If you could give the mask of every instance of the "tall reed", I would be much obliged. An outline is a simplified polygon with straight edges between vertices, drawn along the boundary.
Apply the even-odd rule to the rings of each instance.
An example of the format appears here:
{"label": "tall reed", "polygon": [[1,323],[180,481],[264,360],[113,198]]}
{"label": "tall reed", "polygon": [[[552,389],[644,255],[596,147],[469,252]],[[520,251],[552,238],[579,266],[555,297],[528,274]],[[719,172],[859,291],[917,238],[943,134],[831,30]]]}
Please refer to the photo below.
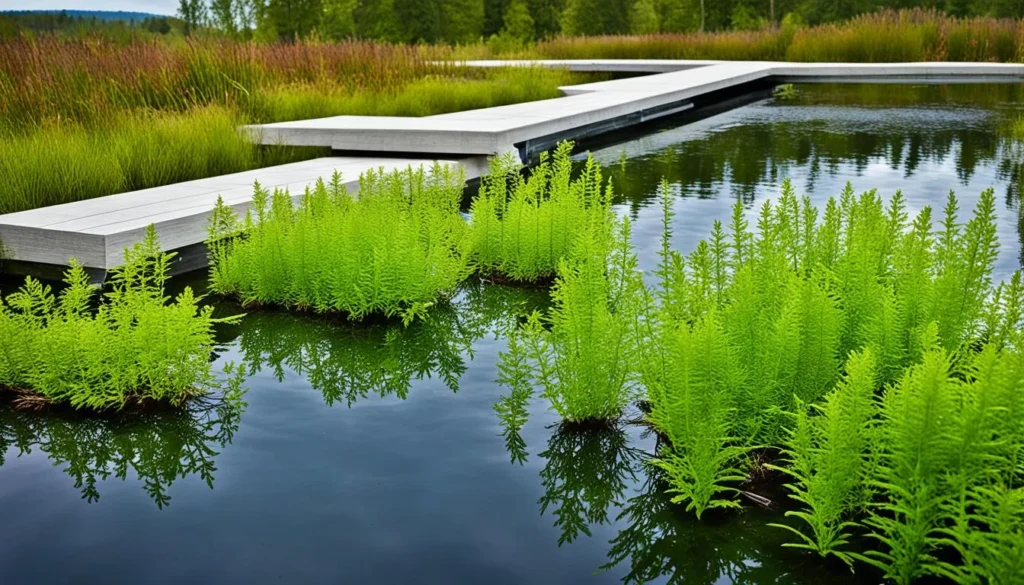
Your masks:
{"label": "tall reed", "polygon": [[581,82],[581,74],[537,68],[477,69],[434,61],[448,54],[444,48],[421,49],[360,41],[264,45],[215,40],[162,42],[153,39],[122,43],[105,40],[46,37],[0,40],[0,178],[8,188],[0,198],[0,214],[274,165],[326,155],[326,148],[256,147],[236,132],[238,125],[342,115],[431,115],[557,97],[559,86]]}
{"label": "tall reed", "polygon": [[657,58],[686,59],[846,62],[971,61],[1019,62],[1024,56],[1024,38],[1021,20],[984,17],[966,18],[951,17],[938,10],[917,8],[908,10],[885,10],[856,17],[848,21],[808,27],[784,26],[757,31],[728,31],[708,33],[666,33],[636,36],[560,37],[538,43],[533,52],[537,57],[564,59],[618,58],[647,59]]}
{"label": "tall reed", "polygon": [[131,114],[100,128],[88,129],[75,124],[47,126],[28,134],[19,134],[0,141],[0,179],[6,187],[0,199],[0,214],[208,177],[244,171],[265,166],[293,162],[327,154],[327,149],[303,147],[257,147],[235,130],[241,119],[220,107],[204,107],[181,114]]}

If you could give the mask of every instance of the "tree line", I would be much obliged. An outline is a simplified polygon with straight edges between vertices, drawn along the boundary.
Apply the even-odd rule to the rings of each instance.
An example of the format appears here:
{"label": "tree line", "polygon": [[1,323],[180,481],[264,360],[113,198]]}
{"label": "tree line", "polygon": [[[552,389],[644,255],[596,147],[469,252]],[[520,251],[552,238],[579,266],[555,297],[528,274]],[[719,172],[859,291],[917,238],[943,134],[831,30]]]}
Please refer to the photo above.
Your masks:
{"label": "tree line", "polygon": [[955,16],[1024,17],[1024,0],[180,0],[179,16],[186,24],[186,32],[207,25],[230,35],[263,40],[293,40],[314,35],[326,39],[362,38],[407,43],[468,43],[497,36],[527,42],[559,35],[588,35],[757,29],[786,20],[810,25],[842,20],[883,8],[921,8],[941,10]]}
{"label": "tree line", "polygon": [[99,31],[108,36],[115,37],[129,37],[140,34],[149,34],[166,35],[184,32],[184,21],[174,16],[162,16],[156,15],[139,18],[101,18],[92,13],[83,14],[76,11],[56,11],[52,12],[38,11],[12,11],[0,13],[0,39],[18,37],[23,32],[75,35],[79,34],[84,35]]}
{"label": "tree line", "polygon": [[0,37],[16,35],[18,30],[46,32],[70,32],[99,28],[130,32],[191,35],[199,31],[261,41],[290,41],[313,37],[326,40],[369,39],[397,43],[470,43],[485,39],[517,43],[526,43],[559,35],[648,34],[652,33],[759,29],[786,21],[810,25],[839,21],[884,8],[922,8],[939,10],[955,16],[1024,17],[1024,0],[181,0],[175,17],[157,17],[131,22],[102,20],[59,13],[0,13]]}

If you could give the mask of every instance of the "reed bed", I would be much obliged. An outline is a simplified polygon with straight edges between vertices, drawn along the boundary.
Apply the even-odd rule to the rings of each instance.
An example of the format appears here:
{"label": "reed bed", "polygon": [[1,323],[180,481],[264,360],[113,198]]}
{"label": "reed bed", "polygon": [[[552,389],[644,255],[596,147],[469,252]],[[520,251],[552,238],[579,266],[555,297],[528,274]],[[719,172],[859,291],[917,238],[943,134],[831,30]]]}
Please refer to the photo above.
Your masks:
{"label": "reed bed", "polygon": [[905,11],[886,11],[860,16],[846,22],[799,30],[793,37],[786,52],[786,59],[792,61],[856,61],[879,62],[919,61],[977,61],[1020,62],[1024,56],[1024,20],[985,18],[960,19],[947,16],[937,11],[916,9]]}
{"label": "reed bed", "polygon": [[0,201],[0,214],[208,177],[244,171],[266,166],[298,161],[326,154],[326,149],[303,147],[258,148],[237,132],[238,116],[219,106],[208,106],[177,114],[126,114],[113,122],[89,129],[76,124],[49,125],[31,133],[19,134],[0,141],[0,179],[6,186]]}
{"label": "reed bed", "polygon": [[265,91],[294,84],[317,85],[353,92],[363,90],[383,93],[430,74],[449,70],[447,66],[430,64],[415,48],[356,41],[337,43],[305,43],[265,45],[224,41],[175,41],[141,40],[124,45],[100,38],[79,40],[45,36],[32,39],[14,39],[0,42],[0,116],[10,128],[34,127],[48,120],[101,121],[124,110],[186,111],[194,107],[213,104],[228,106],[255,121],[260,120]]}
{"label": "reed bed", "polygon": [[346,115],[424,116],[557,97],[559,86],[581,82],[580,74],[531,68],[482,71],[433,61],[448,54],[444,48],[415,48],[360,41],[263,45],[225,41],[140,40],[122,44],[101,38],[70,39],[45,36],[0,41],[0,178],[8,188],[0,199],[0,214],[324,156],[327,148],[257,147],[240,136],[234,128],[242,124]]}
{"label": "reed bed", "polygon": [[1024,59],[1024,24],[1021,20],[983,17],[971,18],[955,18],[936,10],[913,9],[909,10],[886,10],[857,17],[848,21],[811,27],[782,26],[756,31],[729,31],[709,33],[665,33],[641,36],[560,37],[538,43],[531,53],[536,57],[570,59],[597,58],[654,58],[844,62],[954,61],[986,61],[1017,62]]}
{"label": "reed bed", "polygon": [[613,59],[686,59],[741,60],[785,60],[787,47],[792,36],[791,30],[773,29],[761,31],[728,31],[712,33],[662,33],[646,35],[615,35],[584,37],[559,37],[549,40],[538,42],[532,53],[535,58],[568,59],[608,58]]}

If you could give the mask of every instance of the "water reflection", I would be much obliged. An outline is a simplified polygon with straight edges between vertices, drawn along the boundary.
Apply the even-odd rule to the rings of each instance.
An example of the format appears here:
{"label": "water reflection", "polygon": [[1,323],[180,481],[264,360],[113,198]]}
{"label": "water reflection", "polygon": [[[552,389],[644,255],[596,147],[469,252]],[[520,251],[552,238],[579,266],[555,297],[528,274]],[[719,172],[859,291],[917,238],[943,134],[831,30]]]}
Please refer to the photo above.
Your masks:
{"label": "water reflection", "polygon": [[232,440],[238,428],[244,404],[208,397],[190,401],[180,408],[153,407],[137,411],[97,415],[87,415],[63,411],[39,412],[14,408],[11,404],[0,405],[0,467],[5,463],[5,455],[26,456],[39,449],[56,466],[62,466],[86,501],[94,502],[100,499],[100,484],[113,477],[126,482],[132,473],[142,484],[144,490],[161,509],[172,501],[167,489],[177,480],[197,474],[212,490],[216,471],[215,458]]}
{"label": "water reflection", "polygon": [[767,510],[749,506],[740,511],[717,511],[700,520],[670,501],[665,482],[653,471],[636,495],[628,500],[616,521],[627,524],[611,542],[607,563],[600,569],[609,570],[621,565],[629,568],[622,582],[638,585],[655,581],[683,585],[710,585],[720,583],[751,585],[810,583],[826,583],[838,585],[882,581],[871,567],[859,567],[856,576],[845,565],[834,559],[827,560],[783,547],[789,533],[767,525],[771,523],[790,523],[781,510]]}
{"label": "water reflection", "polygon": [[614,426],[600,429],[579,429],[560,426],[551,435],[545,451],[539,455],[547,461],[540,474],[545,493],[540,501],[542,515],[550,510],[555,519],[555,526],[560,529],[559,545],[573,541],[581,533],[591,536],[591,526],[609,524],[611,506],[621,504],[628,487],[636,482],[644,459],[644,451],[630,445],[629,437],[623,429]]}
{"label": "water reflection", "polygon": [[251,377],[267,367],[280,382],[290,371],[304,377],[311,386],[322,394],[327,404],[343,403],[348,406],[371,395],[383,396],[394,395],[405,400],[413,380],[438,377],[455,393],[473,355],[473,344],[489,332],[498,332],[513,325],[518,317],[546,301],[543,291],[471,283],[464,286],[452,301],[432,307],[425,316],[407,326],[395,321],[354,324],[312,316],[304,316],[278,312],[255,313],[247,316],[237,338],[243,366]]}
{"label": "water reflection", "polygon": [[668,486],[659,471],[649,465],[649,459],[657,449],[657,440],[648,429],[628,425],[596,429],[576,429],[555,425],[542,456],[547,461],[539,474],[544,493],[539,502],[542,514],[550,513],[559,532],[558,545],[579,546],[579,535],[593,536],[601,525],[619,529],[608,542],[607,561],[595,570],[620,574],[623,584],[640,585],[653,582],[685,585],[710,585],[724,583],[739,585],[793,584],[819,582],[841,585],[864,582],[862,578],[875,576],[868,567],[861,570],[856,578],[842,562],[827,561],[782,547],[790,534],[768,524],[790,522],[781,509],[769,510],[748,506],[740,511],[715,511],[698,520],[681,505],[672,503]]}
{"label": "water reflection", "polygon": [[[687,194],[706,199],[720,196],[723,183],[730,184],[729,194],[750,204],[757,195],[757,186],[767,182],[776,183],[794,174],[799,166],[806,175],[802,187],[812,192],[824,177],[845,173],[863,174],[871,164],[880,161],[906,178],[913,178],[926,163],[951,164],[956,178],[963,185],[972,179],[980,166],[1016,163],[1015,140],[999,129],[1011,125],[1014,120],[1000,120],[985,110],[961,110],[867,109],[854,107],[794,106],[763,102],[690,126],[685,126],[637,141],[645,153],[633,157],[627,149],[628,165],[611,167],[613,179],[623,198],[634,205],[647,201],[662,177],[686,187]],[[1000,173],[1002,178],[1009,179],[1010,173]]]}

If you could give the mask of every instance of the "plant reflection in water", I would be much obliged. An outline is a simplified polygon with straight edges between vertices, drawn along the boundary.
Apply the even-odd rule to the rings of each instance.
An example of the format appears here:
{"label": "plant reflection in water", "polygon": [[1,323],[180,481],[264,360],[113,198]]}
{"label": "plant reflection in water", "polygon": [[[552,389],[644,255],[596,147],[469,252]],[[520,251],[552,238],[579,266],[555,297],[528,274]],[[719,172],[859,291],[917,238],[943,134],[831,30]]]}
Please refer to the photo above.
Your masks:
{"label": "plant reflection in water", "polygon": [[155,406],[104,414],[82,414],[56,408],[46,412],[18,409],[9,404],[0,405],[0,466],[5,463],[4,456],[13,450],[17,458],[38,449],[73,479],[75,488],[81,490],[83,499],[93,503],[99,500],[101,484],[111,478],[127,481],[132,472],[160,509],[170,504],[169,487],[178,480],[197,474],[212,490],[216,473],[215,458],[232,442],[246,404],[237,395],[226,397],[208,396],[190,400],[178,408]]}
{"label": "plant reflection in water", "polygon": [[455,393],[473,355],[472,344],[489,333],[500,334],[514,324],[518,318],[546,301],[546,292],[541,290],[470,283],[462,286],[453,300],[430,308],[422,317],[407,325],[395,320],[353,324],[342,320],[272,311],[250,314],[239,334],[238,345],[243,355],[242,367],[251,376],[267,367],[280,382],[290,370],[303,377],[313,388],[322,393],[326,404],[342,403],[349,406],[372,395],[406,397],[413,381],[437,376]]}

